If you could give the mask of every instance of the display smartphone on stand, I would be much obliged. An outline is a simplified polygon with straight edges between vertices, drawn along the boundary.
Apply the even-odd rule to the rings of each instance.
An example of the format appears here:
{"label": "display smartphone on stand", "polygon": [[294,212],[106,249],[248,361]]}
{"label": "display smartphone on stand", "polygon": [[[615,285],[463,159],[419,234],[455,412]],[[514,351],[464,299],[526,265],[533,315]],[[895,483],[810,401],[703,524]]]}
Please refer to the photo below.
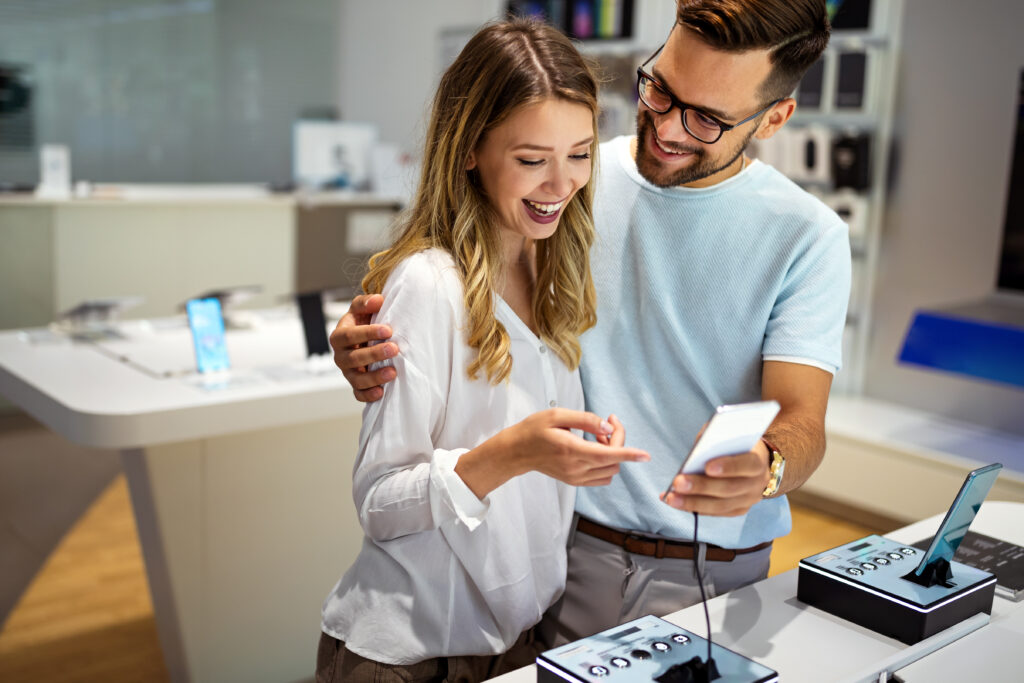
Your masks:
{"label": "display smartphone on stand", "polygon": [[322,295],[320,291],[310,293],[300,294],[296,296],[303,327],[308,357],[324,356],[330,352],[329,342],[326,330],[326,321],[323,309]]}
{"label": "display smartphone on stand", "polygon": [[954,556],[983,502],[988,494],[1002,468],[1002,464],[994,463],[970,472],[945,516],[937,532],[917,567],[903,578],[925,586],[948,583],[952,577],[951,564]]}
{"label": "display smartphone on stand", "polygon": [[186,311],[194,345],[198,372],[204,374],[228,370],[230,366],[225,339],[225,327],[220,302],[217,298],[190,299],[186,304]]}
{"label": "display smartphone on stand", "polygon": [[1002,466],[997,463],[976,469],[968,474],[934,537],[923,554],[916,548],[883,536],[870,535],[800,560],[797,597],[800,601],[910,645],[936,635],[939,647],[987,623],[990,617],[975,618],[978,614],[991,615],[997,578],[992,573],[953,560],[953,556],[991,488]]}
{"label": "display smartphone on stand", "polygon": [[[718,457],[749,452],[755,447],[780,410],[779,402],[772,400],[719,406],[684,460],[677,474],[703,474],[708,461]],[[670,481],[666,494],[672,490]]]}

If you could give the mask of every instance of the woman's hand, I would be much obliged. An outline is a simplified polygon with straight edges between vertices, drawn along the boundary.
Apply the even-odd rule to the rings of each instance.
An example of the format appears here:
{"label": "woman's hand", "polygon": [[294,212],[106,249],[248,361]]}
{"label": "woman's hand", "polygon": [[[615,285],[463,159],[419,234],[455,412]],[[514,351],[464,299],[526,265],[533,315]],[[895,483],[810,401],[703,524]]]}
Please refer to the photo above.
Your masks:
{"label": "woman's hand", "polygon": [[[625,447],[625,428],[613,414],[607,421],[592,413],[556,408],[539,412],[504,430],[460,458],[455,470],[480,499],[512,477],[531,471],[537,471],[569,484],[579,486],[599,486],[609,484],[617,473],[622,462],[645,462],[650,460],[649,454],[639,449]],[[571,428],[594,434],[598,441],[588,441],[572,433]]]}

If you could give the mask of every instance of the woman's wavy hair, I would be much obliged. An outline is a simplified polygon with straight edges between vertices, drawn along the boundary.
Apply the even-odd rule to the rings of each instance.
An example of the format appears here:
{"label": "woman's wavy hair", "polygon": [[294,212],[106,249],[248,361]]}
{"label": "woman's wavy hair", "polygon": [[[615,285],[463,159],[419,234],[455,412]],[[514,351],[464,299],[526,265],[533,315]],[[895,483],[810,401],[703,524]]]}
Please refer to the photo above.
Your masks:
{"label": "woman's wavy hair", "polygon": [[391,271],[406,257],[434,246],[450,253],[462,277],[468,324],[466,342],[478,352],[466,371],[473,380],[481,369],[493,385],[507,379],[511,371],[510,338],[504,326],[495,318],[494,299],[502,267],[498,215],[485,194],[476,171],[467,170],[471,154],[489,131],[506,121],[518,108],[552,98],[585,105],[593,114],[595,140],[590,149],[593,162],[590,181],[565,205],[557,230],[549,239],[537,241],[537,280],[531,308],[541,337],[572,370],[578,366],[581,353],[578,336],[596,323],[595,294],[589,264],[589,250],[594,238],[592,206],[597,150],[597,81],[591,68],[563,33],[534,19],[513,19],[484,26],[470,40],[443,76],[433,101],[418,188],[410,208],[401,219],[400,234],[389,248],[372,256],[362,286],[365,293],[380,293]]}

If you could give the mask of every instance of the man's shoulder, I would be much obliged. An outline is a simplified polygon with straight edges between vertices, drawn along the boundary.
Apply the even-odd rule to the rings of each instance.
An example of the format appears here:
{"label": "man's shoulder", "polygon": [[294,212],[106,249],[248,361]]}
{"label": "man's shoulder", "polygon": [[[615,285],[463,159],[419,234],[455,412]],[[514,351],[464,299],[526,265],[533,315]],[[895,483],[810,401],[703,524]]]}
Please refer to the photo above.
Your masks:
{"label": "man's shoulder", "polygon": [[772,209],[772,213],[781,217],[789,217],[794,223],[815,225],[824,230],[846,230],[846,225],[836,212],[817,196],[811,193],[770,165],[759,161],[757,166],[749,170],[757,173],[752,188],[756,196],[763,201],[764,205]]}

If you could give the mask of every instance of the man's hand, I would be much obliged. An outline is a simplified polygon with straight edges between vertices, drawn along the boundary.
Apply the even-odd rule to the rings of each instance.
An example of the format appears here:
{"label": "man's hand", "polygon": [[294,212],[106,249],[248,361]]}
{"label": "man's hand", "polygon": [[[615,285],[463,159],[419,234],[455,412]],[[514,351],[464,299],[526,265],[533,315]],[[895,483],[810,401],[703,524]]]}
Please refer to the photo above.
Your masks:
{"label": "man's hand", "polygon": [[762,494],[769,481],[768,454],[766,445],[759,441],[754,451],[735,455],[722,457],[709,461],[704,474],[677,475],[672,482],[672,491],[660,496],[665,503],[677,509],[709,515],[727,517],[745,515],[753,505],[762,499]]}
{"label": "man's hand", "polygon": [[354,298],[347,313],[342,317],[330,336],[330,344],[334,352],[334,361],[352,387],[355,398],[362,402],[375,402],[383,396],[383,385],[395,378],[397,372],[390,366],[371,372],[367,369],[372,363],[396,356],[399,351],[397,344],[390,341],[369,346],[369,342],[389,339],[393,333],[388,325],[370,325],[371,316],[380,311],[384,300],[380,294],[358,296]]}

